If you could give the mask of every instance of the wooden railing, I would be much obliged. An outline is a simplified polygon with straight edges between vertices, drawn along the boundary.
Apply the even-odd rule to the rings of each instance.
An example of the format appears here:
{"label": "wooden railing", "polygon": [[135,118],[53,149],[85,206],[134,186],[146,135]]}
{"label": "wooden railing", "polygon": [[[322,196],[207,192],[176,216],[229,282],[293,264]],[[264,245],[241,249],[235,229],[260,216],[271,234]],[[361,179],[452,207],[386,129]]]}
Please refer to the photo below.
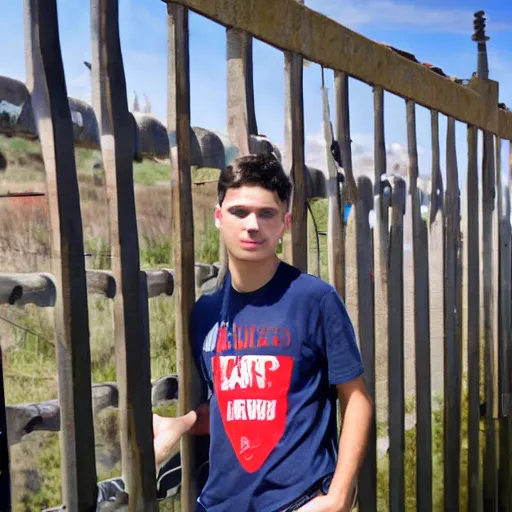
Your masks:
{"label": "wooden railing", "polygon": [[[224,166],[220,149],[210,156],[203,152],[197,129],[190,130],[189,8],[227,27],[228,135],[241,154],[280,150],[258,135],[252,76],[252,37],[257,38],[285,52],[286,101],[284,166],[294,181],[292,211],[295,221],[284,245],[284,258],[303,270],[308,268],[307,198],[328,198],[328,278],[345,300],[357,334],[365,366],[368,389],[377,402],[377,416],[359,484],[359,511],[377,511],[378,485],[377,423],[387,426],[389,471],[385,501],[393,512],[406,510],[405,438],[406,434],[405,342],[415,350],[415,509],[427,512],[435,509],[432,426],[432,361],[443,364],[443,501],[445,510],[459,510],[462,410],[467,408],[467,490],[469,510],[511,510],[510,367],[511,241],[509,180],[502,181],[499,155],[502,140],[512,141],[512,114],[498,104],[498,86],[487,77],[482,16],[477,16],[475,37],[481,54],[479,73],[464,85],[416,61],[414,57],[372,41],[307,8],[299,1],[176,0],[167,4],[169,47],[167,128],[156,119],[129,113],[119,34],[117,0],[91,0],[93,108],[68,98],[61,56],[56,1],[24,0],[26,16],[27,85],[0,78],[0,96],[21,108],[22,116],[0,121],[0,132],[40,140],[46,172],[49,207],[52,221],[51,274],[0,275],[0,302],[4,304],[34,304],[54,307],[60,402],[16,406],[7,406],[8,436],[15,442],[36,427],[55,430],[60,420],[63,501],[67,511],[95,511],[97,490],[93,427],[94,407],[119,406],[122,470],[130,499],[129,510],[157,511],[151,411],[155,396],[149,369],[148,298],[163,293],[175,296],[179,414],[199,405],[199,389],[188,338],[188,321],[198,286],[225,273],[225,253],[221,247],[220,269],[195,264],[191,165]],[[134,200],[132,161],[150,154],[171,158],[173,270],[141,271]],[[73,146],[101,147],[109,208],[112,272],[85,270],[81,213]],[[305,167],[303,57],[334,71],[336,124],[333,134],[326,87],[323,96],[327,167],[322,173]],[[92,385],[88,317],[88,293],[99,293],[113,299],[117,383]],[[350,141],[349,78],[362,80],[374,88],[374,179],[354,176]],[[404,97],[409,164],[407,180],[387,172],[384,115],[385,91]],[[431,110],[432,166],[429,219],[421,216],[415,111],[417,103]],[[181,505],[184,512],[195,510],[197,445],[187,436],[181,442],[182,480]],[[455,133],[456,121],[467,124],[467,184],[460,200]],[[442,183],[439,114],[447,116],[445,168],[446,184]],[[485,392],[484,451],[480,453],[480,388]],[[343,165],[342,173],[331,156],[332,138],[338,141]],[[405,265],[404,235],[412,240],[412,264]],[[483,156],[477,156],[477,134],[484,132]],[[353,212],[344,223],[344,203],[352,202]],[[143,130],[150,125],[159,135],[152,138]],[[4,428],[0,433],[1,450],[7,445]],[[467,388],[467,404],[462,401],[462,387]],[[371,227],[368,217],[372,209],[376,219]],[[480,378],[480,367],[486,369],[483,383]]]}

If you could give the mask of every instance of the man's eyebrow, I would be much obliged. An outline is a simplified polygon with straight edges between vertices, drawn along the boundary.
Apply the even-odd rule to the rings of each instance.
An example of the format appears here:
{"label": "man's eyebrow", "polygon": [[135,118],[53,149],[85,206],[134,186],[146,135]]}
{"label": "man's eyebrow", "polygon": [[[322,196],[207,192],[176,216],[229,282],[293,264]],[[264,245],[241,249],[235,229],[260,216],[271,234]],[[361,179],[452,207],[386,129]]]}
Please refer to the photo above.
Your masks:
{"label": "man's eyebrow", "polygon": [[257,210],[278,211],[278,207],[272,206],[259,206],[255,207],[241,204],[238,205],[236,204],[228,207],[228,210],[236,209]]}

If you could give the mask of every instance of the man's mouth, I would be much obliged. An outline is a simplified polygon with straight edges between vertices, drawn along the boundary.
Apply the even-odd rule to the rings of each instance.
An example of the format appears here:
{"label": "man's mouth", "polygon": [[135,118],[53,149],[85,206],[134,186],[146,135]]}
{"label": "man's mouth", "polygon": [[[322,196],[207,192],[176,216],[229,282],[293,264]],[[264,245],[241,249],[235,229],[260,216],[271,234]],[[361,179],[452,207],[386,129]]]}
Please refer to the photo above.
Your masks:
{"label": "man's mouth", "polygon": [[243,246],[250,247],[258,247],[262,245],[263,245],[264,242],[262,241],[250,240],[242,240],[241,243]]}

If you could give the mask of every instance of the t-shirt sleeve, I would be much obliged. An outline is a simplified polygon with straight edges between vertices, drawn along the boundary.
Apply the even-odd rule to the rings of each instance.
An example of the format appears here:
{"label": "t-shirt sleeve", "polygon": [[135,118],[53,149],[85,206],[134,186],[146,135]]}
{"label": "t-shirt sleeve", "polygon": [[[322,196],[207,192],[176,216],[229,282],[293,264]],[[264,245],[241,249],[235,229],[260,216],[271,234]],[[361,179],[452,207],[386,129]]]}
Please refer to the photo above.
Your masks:
{"label": "t-shirt sleeve", "polygon": [[354,379],[363,374],[364,370],[360,352],[357,344],[353,326],[345,307],[337,292],[333,288],[323,296],[320,305],[320,316],[323,334],[323,346],[328,366],[328,378],[331,385],[341,384]]}

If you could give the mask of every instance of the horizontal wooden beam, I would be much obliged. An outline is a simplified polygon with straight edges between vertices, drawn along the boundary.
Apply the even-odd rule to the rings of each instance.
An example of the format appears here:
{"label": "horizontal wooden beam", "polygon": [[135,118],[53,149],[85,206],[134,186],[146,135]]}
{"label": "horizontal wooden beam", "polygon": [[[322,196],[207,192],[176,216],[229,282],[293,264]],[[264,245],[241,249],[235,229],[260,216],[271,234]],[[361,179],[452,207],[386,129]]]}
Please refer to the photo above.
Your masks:
{"label": "horizontal wooden beam", "polygon": [[5,304],[21,306],[28,304],[33,304],[43,307],[53,307],[55,304],[56,290],[54,279],[52,275],[48,273],[36,273],[10,274],[0,273],[0,304]]}
{"label": "horizontal wooden beam", "polygon": [[[34,304],[41,307],[54,307],[56,298],[56,289],[53,276],[48,273],[24,273],[12,274],[0,273],[0,304],[22,306],[28,304]],[[174,272],[170,269],[157,269],[155,270],[142,270],[146,273],[148,294],[149,298],[161,295],[174,295]],[[107,298],[114,298],[116,293],[116,283],[111,271],[103,270],[87,270],[86,274],[87,280],[87,288],[89,294],[103,295]],[[195,263],[196,280],[199,286],[217,276],[219,267],[215,265]]]}
{"label": "horizontal wooden beam", "polygon": [[505,139],[512,140],[512,113],[498,109],[497,96],[490,112],[488,101],[472,88],[455,83],[421,64],[408,59],[384,45],[373,41],[308,8],[295,0],[256,0],[248,1],[226,0],[172,0],[225,26],[242,30],[267,43],[284,51],[298,53],[307,59],[337,71],[344,72],[369,84],[377,86],[404,98],[413,100],[418,104],[437,111],[465,123],[479,127]]}
{"label": "horizontal wooden beam", "polygon": [[[8,440],[9,446],[19,443],[25,435],[37,430],[58,432],[60,428],[60,407],[58,398],[44,402],[13,405],[6,406],[8,431]],[[118,408],[118,391],[117,384],[112,382],[93,384],[92,389],[92,399],[94,416],[106,408]],[[152,406],[159,406],[174,402],[178,399],[178,380],[176,375],[170,375],[157,380],[152,385]]]}

